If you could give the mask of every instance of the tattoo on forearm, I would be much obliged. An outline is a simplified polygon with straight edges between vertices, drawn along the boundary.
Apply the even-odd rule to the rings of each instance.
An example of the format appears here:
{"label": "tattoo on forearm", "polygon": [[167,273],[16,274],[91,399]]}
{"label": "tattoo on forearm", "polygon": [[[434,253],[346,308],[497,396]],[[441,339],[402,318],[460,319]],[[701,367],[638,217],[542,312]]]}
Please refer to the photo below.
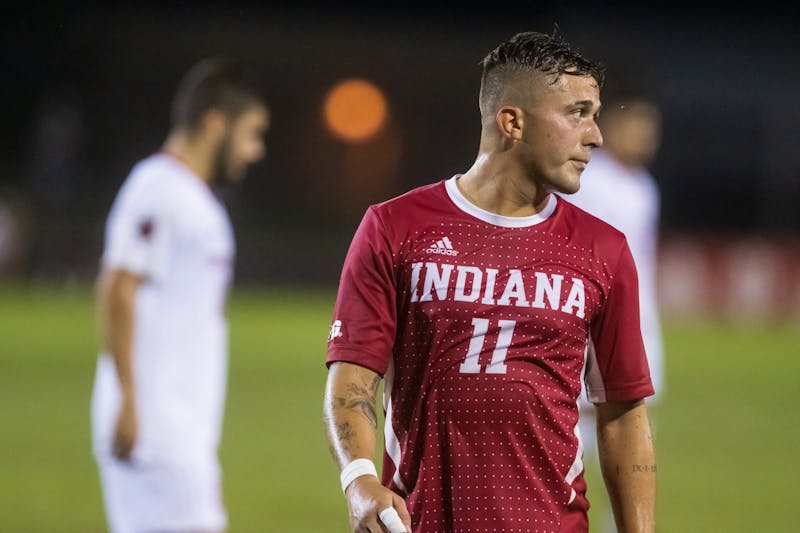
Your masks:
{"label": "tattoo on forearm", "polygon": [[349,422],[344,422],[337,425],[336,429],[338,440],[341,444],[342,449],[346,452],[350,452],[350,441],[356,436]]}
{"label": "tattoo on forearm", "polygon": [[335,407],[355,410],[367,419],[372,427],[377,428],[377,413],[375,407],[375,396],[380,379],[380,377],[376,377],[369,383],[360,384],[354,383],[349,383],[347,389],[349,393],[347,397],[336,397],[335,402]]}
{"label": "tattoo on forearm", "polygon": [[657,473],[657,464],[633,464],[632,467],[632,472],[637,473],[637,472],[644,473]]}
{"label": "tattoo on forearm", "polygon": [[362,414],[369,422],[372,427],[377,428],[377,414],[372,399],[360,397],[361,398],[350,398],[347,404],[347,408],[356,410]]}

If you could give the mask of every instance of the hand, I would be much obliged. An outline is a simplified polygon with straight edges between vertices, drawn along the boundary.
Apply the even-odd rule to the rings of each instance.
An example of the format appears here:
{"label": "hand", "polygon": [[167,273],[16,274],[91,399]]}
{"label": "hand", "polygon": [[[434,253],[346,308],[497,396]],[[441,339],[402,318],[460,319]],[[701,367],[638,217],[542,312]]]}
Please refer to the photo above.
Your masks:
{"label": "hand", "polygon": [[[383,486],[374,476],[366,475],[357,478],[350,484],[346,491],[346,496],[350,513],[350,523],[353,533],[411,533],[411,520],[404,501],[400,496]],[[379,519],[379,514],[387,508],[394,508],[405,527],[405,532],[390,529]]]}
{"label": "hand", "polygon": [[126,461],[130,459],[132,450],[138,434],[138,420],[134,400],[131,398],[127,398],[122,401],[115,428],[112,449],[113,455],[122,461]]}

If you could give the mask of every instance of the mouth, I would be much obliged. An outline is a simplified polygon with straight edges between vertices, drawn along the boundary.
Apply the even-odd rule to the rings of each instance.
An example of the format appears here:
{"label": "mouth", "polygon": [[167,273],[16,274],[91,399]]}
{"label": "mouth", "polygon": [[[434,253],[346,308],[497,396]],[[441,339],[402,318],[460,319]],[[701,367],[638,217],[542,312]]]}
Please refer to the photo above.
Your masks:
{"label": "mouth", "polygon": [[578,168],[579,170],[583,171],[586,167],[589,161],[588,159],[572,159],[572,160]]}

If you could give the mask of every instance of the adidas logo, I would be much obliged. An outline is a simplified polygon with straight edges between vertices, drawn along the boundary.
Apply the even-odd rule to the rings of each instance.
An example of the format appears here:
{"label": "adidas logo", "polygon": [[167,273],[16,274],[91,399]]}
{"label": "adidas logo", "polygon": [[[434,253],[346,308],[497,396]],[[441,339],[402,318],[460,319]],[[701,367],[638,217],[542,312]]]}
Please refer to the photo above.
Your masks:
{"label": "adidas logo", "polygon": [[453,256],[457,256],[459,252],[453,249],[453,246],[451,242],[448,237],[444,237],[439,240],[432,246],[425,250],[427,254],[428,253]]}

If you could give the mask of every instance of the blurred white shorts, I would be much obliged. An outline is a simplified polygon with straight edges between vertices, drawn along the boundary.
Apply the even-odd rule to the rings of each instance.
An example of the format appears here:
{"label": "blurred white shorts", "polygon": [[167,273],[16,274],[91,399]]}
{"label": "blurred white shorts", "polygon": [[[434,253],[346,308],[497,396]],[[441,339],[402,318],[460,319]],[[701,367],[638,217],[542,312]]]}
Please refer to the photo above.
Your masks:
{"label": "blurred white shorts", "polygon": [[220,466],[215,458],[202,463],[174,465],[140,465],[109,459],[98,460],[107,518],[111,533],[196,532],[218,532],[227,529],[227,515],[222,499]]}

